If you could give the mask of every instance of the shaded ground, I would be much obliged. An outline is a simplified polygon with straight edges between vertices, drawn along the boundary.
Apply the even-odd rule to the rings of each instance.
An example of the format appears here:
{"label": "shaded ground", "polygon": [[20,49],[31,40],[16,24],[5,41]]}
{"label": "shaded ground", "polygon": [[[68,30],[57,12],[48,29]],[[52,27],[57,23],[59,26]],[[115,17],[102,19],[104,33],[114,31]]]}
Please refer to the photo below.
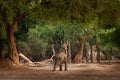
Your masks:
{"label": "shaded ground", "polygon": [[52,66],[38,67],[29,67],[27,70],[26,68],[12,69],[0,70],[0,80],[120,80],[120,63],[115,63],[111,65],[107,64],[87,64],[83,63],[85,64],[74,64],[68,65],[68,71],[58,71],[58,70],[54,72],[52,70]]}

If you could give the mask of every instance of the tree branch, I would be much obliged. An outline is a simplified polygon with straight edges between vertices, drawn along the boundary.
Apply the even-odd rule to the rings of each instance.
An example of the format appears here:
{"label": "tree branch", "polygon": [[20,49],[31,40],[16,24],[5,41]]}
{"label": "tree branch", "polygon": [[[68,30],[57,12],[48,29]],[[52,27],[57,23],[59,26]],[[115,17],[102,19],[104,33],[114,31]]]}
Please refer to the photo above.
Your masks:
{"label": "tree branch", "polygon": [[53,45],[52,43],[52,48],[53,54],[51,58],[49,59],[53,59],[53,58],[55,55],[54,43]]}
{"label": "tree branch", "polygon": [[11,26],[11,27],[10,31],[14,33],[14,31],[16,28],[20,20],[21,20],[25,17],[29,15],[29,13],[27,12],[25,12],[19,15],[17,14]]}

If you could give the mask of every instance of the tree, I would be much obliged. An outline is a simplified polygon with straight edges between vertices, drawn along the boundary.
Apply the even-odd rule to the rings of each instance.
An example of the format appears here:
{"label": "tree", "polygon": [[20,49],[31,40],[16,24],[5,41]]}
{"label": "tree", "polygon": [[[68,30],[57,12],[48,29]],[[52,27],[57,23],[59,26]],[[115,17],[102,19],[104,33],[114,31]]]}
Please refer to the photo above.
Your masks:
{"label": "tree", "polygon": [[[14,62],[12,63],[18,64],[19,62],[18,54],[15,42],[14,36],[14,32],[18,24],[22,19],[31,14],[34,17],[38,17],[42,20],[48,23],[53,22],[51,21],[56,21],[63,22],[68,24],[74,21],[75,21],[78,23],[82,22],[83,23],[90,21],[92,21],[93,17],[98,17],[99,21],[98,21],[100,25],[105,25],[103,24],[109,23],[115,20],[118,22],[119,21],[117,17],[118,16],[119,16],[118,12],[119,12],[120,5],[119,0],[109,1],[111,0],[105,0],[107,1],[101,0],[102,1],[95,0],[91,1],[87,0],[15,0],[17,1],[11,0],[8,1],[4,0],[0,0],[0,18],[2,22],[3,25],[4,23],[5,30],[7,34],[8,43],[9,53],[9,58]],[[114,12],[115,12],[114,14],[115,16],[113,17],[111,16],[113,13]],[[105,11],[107,11],[105,14],[104,16],[104,14]],[[105,15],[107,18],[106,17],[104,18]],[[109,15],[110,19],[109,21]],[[109,14],[110,12],[111,14]],[[116,17],[116,20],[115,18]],[[108,21],[105,21],[106,20]],[[105,22],[107,23],[104,23]]]}
{"label": "tree", "polygon": [[34,4],[35,6],[35,1],[30,1],[32,0],[26,1],[23,0],[19,1],[20,0],[16,1],[12,0],[6,1],[1,0],[0,3],[0,7],[1,5],[0,10],[0,18],[2,22],[3,26],[4,25],[7,36],[8,45],[9,51],[8,50],[9,54],[9,57],[12,62],[16,64],[19,64],[19,61],[18,54],[15,42],[14,33],[15,30],[18,24],[24,17],[29,15],[30,11],[34,9],[35,8]]}
{"label": "tree", "polygon": [[76,55],[75,60],[76,63],[80,63],[82,58],[83,51],[85,40],[85,32],[84,34],[85,30],[85,29],[83,25],[79,23],[74,23],[69,25],[68,26],[70,27],[66,27],[65,30],[65,39],[71,41],[69,42],[74,42],[78,41],[79,43],[79,50]]}

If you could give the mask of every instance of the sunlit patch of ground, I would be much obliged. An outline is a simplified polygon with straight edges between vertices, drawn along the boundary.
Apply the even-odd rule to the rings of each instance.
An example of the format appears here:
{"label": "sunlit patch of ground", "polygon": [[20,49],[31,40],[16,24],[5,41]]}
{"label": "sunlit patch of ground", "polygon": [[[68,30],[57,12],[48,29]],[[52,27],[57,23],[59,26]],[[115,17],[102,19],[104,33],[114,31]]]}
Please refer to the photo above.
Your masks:
{"label": "sunlit patch of ground", "polygon": [[[68,64],[68,70],[112,70],[116,69],[116,65],[118,67],[120,67],[120,64],[119,66],[120,63],[117,64],[116,63],[110,64],[107,63],[105,64],[91,63],[82,63],[80,64]],[[39,67],[29,67],[29,69],[38,70],[42,70],[40,69],[45,70],[52,70],[53,69],[53,65],[49,66],[45,66]],[[57,67],[57,70],[59,70],[59,67]],[[63,66],[63,71],[64,69],[64,64]]]}

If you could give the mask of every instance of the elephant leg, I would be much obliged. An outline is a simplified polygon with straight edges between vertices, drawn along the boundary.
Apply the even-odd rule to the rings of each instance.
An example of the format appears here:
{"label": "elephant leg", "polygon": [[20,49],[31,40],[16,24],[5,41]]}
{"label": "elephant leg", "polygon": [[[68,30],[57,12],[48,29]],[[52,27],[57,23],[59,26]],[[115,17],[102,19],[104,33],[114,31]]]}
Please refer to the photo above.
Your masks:
{"label": "elephant leg", "polygon": [[62,71],[62,63],[60,66],[60,71]]}
{"label": "elephant leg", "polygon": [[67,71],[67,62],[65,62],[65,71]]}

